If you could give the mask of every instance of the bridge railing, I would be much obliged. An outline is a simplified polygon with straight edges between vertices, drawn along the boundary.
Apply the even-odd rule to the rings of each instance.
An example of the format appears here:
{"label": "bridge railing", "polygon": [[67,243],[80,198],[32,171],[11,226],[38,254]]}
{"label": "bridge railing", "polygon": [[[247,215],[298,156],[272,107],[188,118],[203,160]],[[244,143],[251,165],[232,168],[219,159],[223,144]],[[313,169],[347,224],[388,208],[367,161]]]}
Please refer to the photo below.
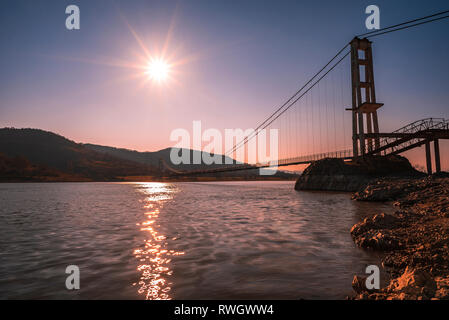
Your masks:
{"label": "bridge railing", "polygon": [[[385,155],[406,149],[409,146],[422,142],[424,138],[419,133],[427,130],[438,129],[449,130],[449,120],[441,118],[428,118],[414,122],[392,132],[393,137],[386,137],[381,139],[380,148],[382,154]],[[163,163],[172,173],[184,175],[184,174],[209,173],[229,171],[245,170],[281,166],[304,164],[327,158],[332,158],[349,159],[353,157],[353,152],[350,148],[345,150],[341,150],[329,152],[312,154],[303,156],[285,158],[277,160],[272,160],[250,164],[246,163],[230,164],[208,169],[202,169],[185,172],[176,170]],[[368,150],[367,146],[366,154],[371,154],[376,153],[376,150]],[[418,135],[413,136],[414,132]],[[400,134],[406,134],[405,137]]]}
{"label": "bridge railing", "polygon": [[[411,123],[392,132],[393,134],[396,133],[413,134],[422,131],[433,129],[442,129],[449,130],[449,121],[443,118],[426,118]],[[395,152],[399,147],[403,148],[414,144],[420,140],[420,138],[415,138],[403,142],[395,146],[390,147],[380,152],[385,155]],[[399,140],[401,138],[393,137],[385,137],[380,140],[380,146],[381,148],[393,143]],[[372,150],[369,150],[369,146],[366,146],[366,153],[372,152]]]}
{"label": "bridge railing", "polygon": [[[285,158],[277,161],[277,167],[278,166],[282,166],[306,163],[323,159],[328,158],[341,158],[345,159],[350,158],[354,155],[351,149],[347,149],[345,150],[341,150],[329,152],[315,154],[296,157]],[[255,166],[260,167],[268,166],[271,163],[272,167],[276,161],[272,161],[270,162],[266,162],[260,163],[256,163]]]}
{"label": "bridge railing", "polygon": [[203,169],[187,171],[182,171],[176,170],[172,168],[165,163],[164,164],[169,171],[173,174],[178,175],[187,175],[197,174],[214,173],[228,171],[246,170],[262,168],[267,168],[281,166],[285,166],[299,164],[306,164],[315,161],[327,158],[333,158],[350,159],[353,155],[352,150],[346,149],[348,150],[341,150],[330,152],[320,153],[298,157],[294,157],[277,160],[268,161],[251,164],[244,163],[238,164],[230,164],[208,169]]}

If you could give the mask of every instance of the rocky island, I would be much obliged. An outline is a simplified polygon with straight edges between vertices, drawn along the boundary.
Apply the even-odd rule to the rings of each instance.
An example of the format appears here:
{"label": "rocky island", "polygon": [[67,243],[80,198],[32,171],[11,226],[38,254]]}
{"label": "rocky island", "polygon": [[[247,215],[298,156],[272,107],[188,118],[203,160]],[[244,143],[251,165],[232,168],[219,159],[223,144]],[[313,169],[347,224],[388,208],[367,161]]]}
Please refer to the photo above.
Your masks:
{"label": "rocky island", "polygon": [[295,185],[295,190],[343,191],[351,192],[355,192],[366,186],[370,182],[381,177],[410,178],[422,177],[426,175],[414,169],[406,158],[396,155],[384,157],[380,156],[373,156],[356,159],[352,161],[344,161],[343,159],[329,158],[316,161],[309,165],[298,179]]}

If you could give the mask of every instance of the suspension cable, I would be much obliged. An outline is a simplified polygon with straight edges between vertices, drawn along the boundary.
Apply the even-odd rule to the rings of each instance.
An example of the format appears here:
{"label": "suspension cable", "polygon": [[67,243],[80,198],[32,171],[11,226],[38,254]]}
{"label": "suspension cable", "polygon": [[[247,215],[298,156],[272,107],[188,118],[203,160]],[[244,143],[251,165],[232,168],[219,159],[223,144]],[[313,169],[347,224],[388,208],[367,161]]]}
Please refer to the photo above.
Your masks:
{"label": "suspension cable", "polygon": [[[247,136],[242,140],[234,145],[233,148],[226,152],[225,155],[229,155],[253,138],[258,135],[259,129],[264,129],[277,119],[308,92],[342,61],[351,52],[348,52],[321,77],[316,81],[303,93],[298,98],[297,96],[316,78],[348,47],[349,43],[347,43],[334,57],[311,78],[294,94],[259,125],[256,128],[249,136]],[[411,20],[405,22],[369,32],[358,35],[356,36],[359,37],[367,36],[367,38],[373,37],[421,25],[444,19],[449,18],[449,15],[444,16],[428,20],[427,19],[449,13],[449,10],[447,10],[427,16]]]}
{"label": "suspension cable", "polygon": [[[359,37],[367,36],[367,38],[373,37],[393,32],[398,31],[417,26],[436,21],[444,19],[449,17],[449,15],[428,20],[425,19],[427,19],[444,14],[449,13],[449,9],[435,14],[420,18],[412,20],[395,25],[376,30],[362,34],[356,36]],[[421,21],[422,20],[427,20],[418,23],[414,23],[414,22]],[[389,29],[394,29],[392,30]]]}
{"label": "suspension cable", "polygon": [[[285,102],[274,112],[264,121],[255,128],[254,132],[256,132],[257,133],[259,129],[279,112],[291,101],[303,90],[320,74],[347,48],[349,44],[348,42],[341,50],[338,51],[338,52],[334,57],[311,78],[294,94]],[[254,135],[245,137],[245,138],[235,145],[232,149],[225,153],[227,155],[233,152],[243,144],[246,144],[247,141],[257,135],[257,134]]]}

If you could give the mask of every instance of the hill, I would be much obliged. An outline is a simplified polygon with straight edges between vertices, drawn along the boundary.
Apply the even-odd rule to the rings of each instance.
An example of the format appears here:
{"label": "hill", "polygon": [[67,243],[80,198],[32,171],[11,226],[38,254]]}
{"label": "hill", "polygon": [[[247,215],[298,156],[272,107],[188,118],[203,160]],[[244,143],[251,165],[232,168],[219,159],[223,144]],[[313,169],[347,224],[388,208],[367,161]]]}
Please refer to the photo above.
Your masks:
{"label": "hill", "polygon": [[[155,152],[140,152],[128,149],[90,144],[77,143],[62,136],[54,133],[38,129],[26,129],[4,128],[0,130],[0,181],[112,181],[123,180],[150,179],[155,176],[161,176],[160,165],[160,159],[175,169],[184,171],[219,167],[223,165],[189,164],[173,165],[170,160],[171,147]],[[201,178],[258,179],[293,179],[295,175],[278,171],[274,176],[260,176],[258,169],[250,170],[202,175]],[[192,160],[195,153],[202,159],[203,152],[185,149],[183,150],[189,152]],[[221,155],[223,161],[232,159]]]}
{"label": "hill", "polygon": [[[88,148],[95,151],[108,154],[118,158],[158,167],[161,159],[166,162],[169,166],[174,168],[177,170],[196,170],[205,168],[206,164],[201,161],[201,164],[185,164],[173,165],[170,159],[170,154],[173,148],[167,148],[153,152],[140,152],[123,148],[119,148],[90,144],[83,144]],[[205,152],[193,150],[182,149],[183,152],[190,152],[190,159],[197,157],[203,160],[203,154],[207,154]],[[226,161],[233,163],[237,162],[229,157],[221,156],[222,164]],[[207,168],[213,168],[220,167],[223,165],[217,164],[207,165]],[[176,151],[181,152],[179,148]]]}
{"label": "hill", "polygon": [[[173,148],[168,148],[153,152],[140,152],[133,150],[90,144],[83,144],[87,147],[95,151],[105,153],[118,158],[131,161],[134,161],[142,164],[160,167],[160,160],[163,160],[167,165],[176,170],[183,171],[220,168],[226,163],[237,163],[236,161],[229,157],[220,154],[222,164],[213,164],[207,165],[201,160],[201,164],[181,164],[175,165],[171,162],[170,155]],[[226,172],[209,174],[202,174],[202,177],[228,177],[252,179],[265,178],[259,174],[259,169],[254,169],[252,170],[230,172]],[[272,177],[279,179],[288,179],[293,178],[297,175],[280,171],[275,174]],[[194,159],[194,155],[203,160],[203,155],[206,152],[186,149],[182,149],[183,152],[190,152],[190,159]],[[177,152],[181,152],[181,149],[177,148]],[[270,176],[266,176],[268,179]]]}
{"label": "hill", "polygon": [[[53,175],[67,178],[69,180],[98,180],[103,181],[118,180],[121,176],[134,175],[153,175],[157,173],[157,169],[154,167],[131,161],[120,159],[104,153],[97,152],[82,145],[59,135],[49,132],[37,129],[24,129],[4,128],[0,130],[0,153],[2,153],[2,160],[3,166],[0,172],[0,178],[8,180],[13,178],[11,163],[12,160],[26,162],[18,166],[25,171],[16,171],[16,179],[20,179],[25,172],[35,172],[35,176],[38,177],[38,173],[44,168],[51,170]],[[31,171],[28,169],[35,168]]]}

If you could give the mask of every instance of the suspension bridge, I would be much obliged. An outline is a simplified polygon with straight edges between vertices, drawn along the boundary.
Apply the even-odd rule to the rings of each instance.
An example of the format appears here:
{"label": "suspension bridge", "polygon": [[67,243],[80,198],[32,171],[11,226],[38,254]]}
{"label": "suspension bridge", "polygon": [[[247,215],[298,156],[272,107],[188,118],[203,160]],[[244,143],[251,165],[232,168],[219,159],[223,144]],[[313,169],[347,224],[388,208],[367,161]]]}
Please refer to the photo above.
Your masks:
{"label": "suspension bridge", "polygon": [[347,44],[322,68],[293,95],[288,99],[267,118],[255,128],[252,134],[237,142],[225,155],[232,158],[238,150],[247,148],[248,142],[256,138],[262,130],[277,129],[279,134],[278,159],[253,163],[235,163],[203,169],[183,171],[175,169],[170,165],[161,160],[160,165],[162,170],[174,176],[196,175],[254,169],[308,164],[326,158],[337,158],[349,160],[359,157],[396,155],[425,145],[426,165],[428,174],[433,173],[432,166],[431,144],[433,143],[435,166],[435,172],[441,172],[440,147],[438,142],[442,139],[449,139],[449,120],[441,118],[429,118],[418,120],[392,132],[381,132],[379,128],[379,113],[384,104],[377,101],[375,88],[372,43],[370,38],[440,20],[449,18],[449,10],[356,36]]}

